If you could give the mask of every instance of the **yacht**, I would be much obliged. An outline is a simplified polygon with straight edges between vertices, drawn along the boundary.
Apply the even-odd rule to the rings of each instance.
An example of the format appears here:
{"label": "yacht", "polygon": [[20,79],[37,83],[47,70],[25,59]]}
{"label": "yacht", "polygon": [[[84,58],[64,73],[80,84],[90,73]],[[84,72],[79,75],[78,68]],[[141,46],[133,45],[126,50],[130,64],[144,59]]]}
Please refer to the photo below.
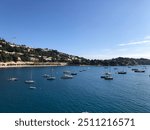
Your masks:
{"label": "yacht", "polygon": [[113,77],[111,75],[107,75],[107,77],[106,75],[104,79],[107,80],[113,80]]}
{"label": "yacht", "polygon": [[71,75],[65,74],[60,78],[65,79],[72,79],[74,77]]}
{"label": "yacht", "polygon": [[109,72],[104,73],[101,77],[102,78],[106,78],[104,77],[108,76],[112,74]]}
{"label": "yacht", "polygon": [[49,76],[48,78],[47,76],[47,80],[55,80],[57,78],[53,76]]}
{"label": "yacht", "polygon": [[36,82],[33,80],[26,80],[25,83],[28,84],[32,84]]}
{"label": "yacht", "polygon": [[43,73],[42,77],[46,78],[50,76],[48,74],[44,74]]}
{"label": "yacht", "polygon": [[[110,70],[108,71],[107,69],[107,73],[106,71],[103,76],[100,77],[103,78],[106,80],[113,80],[112,74],[109,72],[111,72],[111,68],[109,67]],[[108,70],[108,67],[107,68]]]}
{"label": "yacht", "polygon": [[53,68],[51,66],[51,75],[47,77],[47,80],[55,80],[56,78],[57,77],[53,76]]}
{"label": "yacht", "polygon": [[124,70],[124,66],[122,71],[118,71],[118,74],[126,74],[128,73]]}
{"label": "yacht", "polygon": [[18,79],[19,78],[12,77],[7,80],[12,81],[17,81]]}
{"label": "yacht", "polygon": [[32,73],[31,71],[31,75],[30,79],[25,81],[26,84],[34,84],[35,82],[36,81],[32,80]]}

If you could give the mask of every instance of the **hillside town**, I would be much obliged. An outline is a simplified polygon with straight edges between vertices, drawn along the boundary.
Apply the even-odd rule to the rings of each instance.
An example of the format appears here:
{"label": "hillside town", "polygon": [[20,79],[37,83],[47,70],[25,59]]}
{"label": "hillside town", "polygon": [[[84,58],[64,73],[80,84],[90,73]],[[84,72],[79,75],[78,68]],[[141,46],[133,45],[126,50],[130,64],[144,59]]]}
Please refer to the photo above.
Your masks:
{"label": "hillside town", "polygon": [[149,59],[139,58],[141,59],[127,58],[120,57],[107,60],[93,59],[92,60],[77,56],[71,55],[51,49],[45,48],[44,49],[40,48],[32,48],[25,45],[20,45],[13,43],[8,42],[5,40],[1,38],[0,41],[0,66],[5,66],[3,67],[10,66],[17,66],[36,65],[42,65],[40,66],[47,65],[63,65],[61,66],[68,65],[91,65],[110,66],[120,66],[139,65],[150,65],[150,61]]}

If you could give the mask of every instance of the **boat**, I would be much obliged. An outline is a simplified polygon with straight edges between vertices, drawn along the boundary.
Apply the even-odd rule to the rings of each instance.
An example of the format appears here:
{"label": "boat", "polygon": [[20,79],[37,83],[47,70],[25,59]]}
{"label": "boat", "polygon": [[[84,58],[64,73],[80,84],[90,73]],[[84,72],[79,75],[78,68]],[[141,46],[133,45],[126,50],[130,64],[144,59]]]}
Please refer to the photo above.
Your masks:
{"label": "boat", "polygon": [[72,79],[74,77],[71,75],[65,74],[60,78],[65,79]]}
{"label": "boat", "polygon": [[80,72],[83,72],[87,70],[84,69],[82,70],[78,71]]}
{"label": "boat", "polygon": [[33,80],[26,80],[25,83],[28,84],[32,84],[36,82]]}
{"label": "boat", "polygon": [[144,73],[146,71],[144,70],[135,70],[134,72],[140,73]]}
{"label": "boat", "polygon": [[103,78],[106,80],[113,80],[113,77],[110,75],[108,75]]}
{"label": "boat", "polygon": [[36,81],[32,80],[32,73],[31,71],[31,75],[30,79],[25,81],[26,84],[34,84],[35,82]]}
{"label": "boat", "polygon": [[123,70],[119,71],[118,70],[118,74],[127,74],[127,73],[124,69],[124,68],[123,66]]}
{"label": "boat", "polygon": [[28,88],[32,89],[36,89],[36,87],[35,86],[31,86]]}
{"label": "boat", "polygon": [[67,74],[71,74],[71,71],[65,71],[62,73]]}
{"label": "boat", "polygon": [[55,80],[57,78],[53,76],[49,76],[48,78],[47,76],[47,80]]}
{"label": "boat", "polygon": [[123,71],[119,71],[118,74],[127,74],[127,72]]}
{"label": "boat", "polygon": [[51,75],[47,77],[47,80],[55,80],[56,78],[53,74],[53,68],[51,66]]}
{"label": "boat", "polygon": [[102,78],[106,78],[104,77],[108,76],[112,74],[109,72],[104,73],[101,77]]}
{"label": "boat", "polygon": [[71,75],[77,75],[77,73],[73,72],[72,71]]}
{"label": "boat", "polygon": [[137,71],[139,69],[133,68],[132,71]]}
{"label": "boat", "polygon": [[109,66],[109,72],[108,70],[108,66],[107,68],[107,72],[105,72],[103,76],[100,77],[103,78],[106,80],[113,80],[113,78],[111,72],[111,68]]}
{"label": "boat", "polygon": [[44,74],[43,73],[42,77],[46,78],[50,76],[48,74]]}
{"label": "boat", "polygon": [[12,81],[17,81],[18,79],[19,78],[12,77],[7,80]]}

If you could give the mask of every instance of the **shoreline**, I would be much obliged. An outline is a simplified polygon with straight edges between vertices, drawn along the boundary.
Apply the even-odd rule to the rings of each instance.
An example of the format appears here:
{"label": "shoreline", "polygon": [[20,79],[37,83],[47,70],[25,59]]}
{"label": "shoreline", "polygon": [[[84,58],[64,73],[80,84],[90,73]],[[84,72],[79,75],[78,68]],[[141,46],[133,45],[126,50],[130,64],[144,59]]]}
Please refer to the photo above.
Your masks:
{"label": "shoreline", "polygon": [[41,63],[27,62],[9,62],[3,63],[5,62],[0,62],[0,69],[5,68],[18,68],[33,67],[42,67],[57,66],[65,66],[69,64],[62,62],[53,62]]}

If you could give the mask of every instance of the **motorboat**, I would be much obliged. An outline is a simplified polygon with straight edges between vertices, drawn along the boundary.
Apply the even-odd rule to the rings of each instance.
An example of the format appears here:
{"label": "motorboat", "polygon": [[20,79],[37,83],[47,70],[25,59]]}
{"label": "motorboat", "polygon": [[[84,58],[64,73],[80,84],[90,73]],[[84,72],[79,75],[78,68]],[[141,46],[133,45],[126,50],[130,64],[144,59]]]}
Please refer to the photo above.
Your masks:
{"label": "motorboat", "polygon": [[42,77],[47,78],[50,76],[47,74],[43,74]]}
{"label": "motorboat", "polygon": [[18,79],[19,78],[12,77],[7,80],[12,81],[17,81]]}
{"label": "motorboat", "polygon": [[48,78],[47,76],[47,80],[55,80],[57,78],[53,76],[49,76]]}
{"label": "motorboat", "polygon": [[65,74],[60,78],[65,79],[72,79],[74,77],[71,75]]}
{"label": "motorboat", "polygon": [[25,83],[28,84],[32,84],[36,82],[33,80],[26,80]]}
{"label": "motorboat", "polygon": [[113,77],[111,75],[107,75],[107,77],[106,75],[104,79],[107,80],[113,80]]}

